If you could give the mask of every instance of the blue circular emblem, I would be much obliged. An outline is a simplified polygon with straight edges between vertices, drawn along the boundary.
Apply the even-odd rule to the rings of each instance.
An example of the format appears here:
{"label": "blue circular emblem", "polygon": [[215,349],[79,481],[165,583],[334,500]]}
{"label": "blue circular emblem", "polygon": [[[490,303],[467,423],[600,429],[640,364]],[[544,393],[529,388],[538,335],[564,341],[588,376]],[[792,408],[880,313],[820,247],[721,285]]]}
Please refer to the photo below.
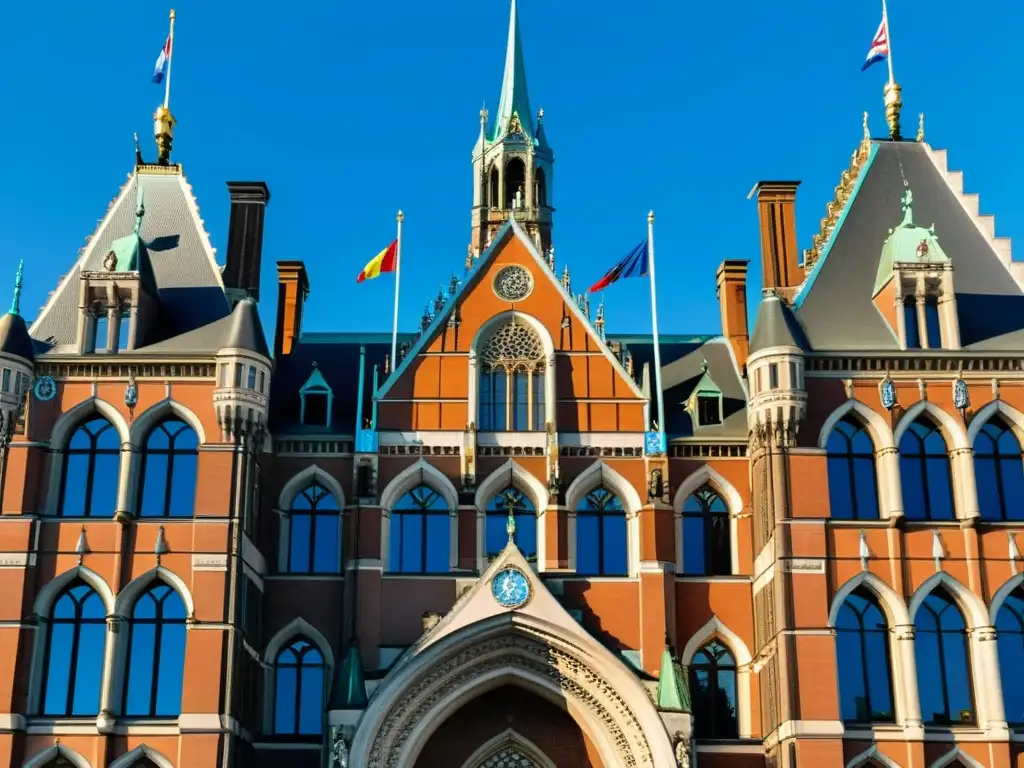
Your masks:
{"label": "blue circular emblem", "polygon": [[49,376],[42,376],[36,379],[33,388],[34,393],[37,399],[41,401],[49,401],[56,395],[56,388],[54,379]]}
{"label": "blue circular emblem", "polygon": [[513,609],[521,607],[527,603],[531,595],[530,583],[525,574],[517,568],[507,567],[496,573],[491,582],[492,595],[499,604],[506,608]]}

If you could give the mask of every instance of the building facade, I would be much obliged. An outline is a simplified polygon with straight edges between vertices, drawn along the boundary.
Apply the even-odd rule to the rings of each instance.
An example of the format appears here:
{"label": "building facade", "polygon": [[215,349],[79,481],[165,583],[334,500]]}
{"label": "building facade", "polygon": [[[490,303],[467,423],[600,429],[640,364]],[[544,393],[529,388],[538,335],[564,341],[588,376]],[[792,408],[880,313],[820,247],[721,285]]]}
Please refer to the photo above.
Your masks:
{"label": "building facade", "polygon": [[99,226],[33,322],[21,317],[19,272],[11,311],[0,318],[1,610],[0,765],[46,768],[325,767],[338,768],[717,768],[1024,766],[1024,582],[1019,544],[1024,526],[1024,281],[1019,264],[941,150],[900,136],[899,90],[889,92],[885,138],[863,133],[810,249],[799,254],[795,233],[796,182],[764,181],[756,187],[764,284],[753,324],[747,318],[747,260],[725,260],[716,273],[722,333],[660,338],[664,423],[654,426],[652,338],[614,335],[553,252],[554,157],[541,112],[531,112],[514,0],[497,114],[482,113],[472,169],[471,237],[466,259],[392,359],[389,334],[313,332],[302,325],[311,285],[302,261],[279,261],[274,339],[267,343],[259,315],[263,221],[271,195],[263,182],[229,182],[231,211],[225,265],[219,265],[181,166],[170,162],[174,117],[158,112],[158,162],[138,161]]}

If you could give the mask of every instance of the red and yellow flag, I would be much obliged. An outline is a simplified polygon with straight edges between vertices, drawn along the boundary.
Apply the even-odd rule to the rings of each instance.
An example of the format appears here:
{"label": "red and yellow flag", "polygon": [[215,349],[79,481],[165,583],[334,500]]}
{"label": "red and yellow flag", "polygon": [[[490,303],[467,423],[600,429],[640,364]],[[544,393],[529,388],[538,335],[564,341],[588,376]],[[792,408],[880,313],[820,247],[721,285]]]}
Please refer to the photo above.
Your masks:
{"label": "red and yellow flag", "polygon": [[357,284],[366,280],[375,278],[384,273],[394,272],[396,268],[398,245],[398,241],[396,238],[384,249],[368,262],[357,278]]}

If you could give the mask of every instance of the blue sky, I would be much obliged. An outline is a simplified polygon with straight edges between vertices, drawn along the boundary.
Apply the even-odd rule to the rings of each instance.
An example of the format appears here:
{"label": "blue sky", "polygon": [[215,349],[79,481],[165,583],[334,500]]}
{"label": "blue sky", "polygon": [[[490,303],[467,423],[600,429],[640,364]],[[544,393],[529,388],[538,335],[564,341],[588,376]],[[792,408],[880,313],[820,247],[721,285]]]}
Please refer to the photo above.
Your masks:
{"label": "blue sky", "polygon": [[[803,179],[796,204],[801,248],[807,247],[861,133],[861,112],[869,110],[874,134],[885,132],[881,98],[886,65],[859,70],[881,14],[875,1],[688,4],[649,0],[624,5],[573,0],[519,0],[532,106],[545,108],[547,134],[556,154],[554,189],[556,255],[581,291],[644,237],[646,210],[655,208],[661,331],[684,333],[718,332],[714,269],[723,258],[751,259],[753,300],[760,282],[756,205],[745,197],[758,178]],[[506,40],[508,0],[356,4],[306,0],[293,13],[265,0],[179,1],[171,109],[178,119],[174,159],[183,164],[220,257],[226,252],[227,180],[266,179],[273,195],[267,218],[262,313],[269,330],[274,317],[275,260],[305,259],[313,283],[304,328],[321,331],[390,330],[392,277],[355,285],[361,266],[393,237],[395,210],[406,210],[402,326],[412,330],[426,302],[463,262],[469,237],[470,161],[482,101],[496,108]],[[21,257],[27,261],[23,314],[33,319],[132,168],[134,131],[152,157],[152,114],[163,93],[149,78],[168,26],[166,5],[113,0],[85,5],[13,4],[0,27],[0,169],[0,291]],[[965,170],[965,188],[981,194],[981,211],[996,215],[998,235],[1024,235],[1017,194],[1024,160],[1013,148],[1024,127],[1016,90],[1024,57],[1015,53],[1024,4],[995,0],[976,6],[948,0],[892,0],[890,18],[896,76],[904,88],[904,133],[914,135],[918,111],[925,111],[928,142],[950,150],[950,167]],[[610,332],[646,332],[650,326],[646,281],[633,279],[606,293]]]}

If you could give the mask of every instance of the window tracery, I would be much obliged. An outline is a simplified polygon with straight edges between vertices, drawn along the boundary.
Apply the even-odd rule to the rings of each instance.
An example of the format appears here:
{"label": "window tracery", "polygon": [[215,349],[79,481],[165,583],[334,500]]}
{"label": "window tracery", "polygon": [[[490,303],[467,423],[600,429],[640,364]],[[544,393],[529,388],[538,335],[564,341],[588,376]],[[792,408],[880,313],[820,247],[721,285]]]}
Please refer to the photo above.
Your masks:
{"label": "window tracery", "polygon": [[514,747],[505,747],[492,755],[480,764],[480,768],[539,768],[536,762]]}
{"label": "window tracery", "polygon": [[525,324],[513,320],[499,327],[479,346],[478,355],[481,365],[479,388],[479,428],[484,431],[539,431],[545,428],[545,357],[543,343],[534,329]]}

